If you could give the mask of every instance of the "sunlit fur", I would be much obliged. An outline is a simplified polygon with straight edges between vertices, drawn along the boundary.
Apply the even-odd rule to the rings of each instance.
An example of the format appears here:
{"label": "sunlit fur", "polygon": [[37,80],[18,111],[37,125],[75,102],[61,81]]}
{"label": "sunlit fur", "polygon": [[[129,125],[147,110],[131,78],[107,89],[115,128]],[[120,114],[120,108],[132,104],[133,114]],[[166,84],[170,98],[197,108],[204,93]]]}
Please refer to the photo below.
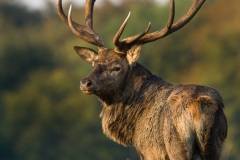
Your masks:
{"label": "sunlit fur", "polygon": [[[101,115],[103,132],[111,139],[116,142],[125,146],[134,146],[143,160],[163,160],[167,159],[178,160],[198,159],[215,160],[220,159],[221,148],[227,133],[227,124],[223,109],[224,105],[221,97],[218,92],[211,88],[197,85],[191,85],[171,84],[154,75],[139,64],[135,63],[130,65],[124,56],[117,54],[112,50],[105,50],[97,54],[94,64],[94,71],[86,78],[92,80],[95,88],[92,92],[98,96],[103,105]],[[114,75],[113,77],[107,74],[108,67],[115,62],[121,64],[122,70]]]}

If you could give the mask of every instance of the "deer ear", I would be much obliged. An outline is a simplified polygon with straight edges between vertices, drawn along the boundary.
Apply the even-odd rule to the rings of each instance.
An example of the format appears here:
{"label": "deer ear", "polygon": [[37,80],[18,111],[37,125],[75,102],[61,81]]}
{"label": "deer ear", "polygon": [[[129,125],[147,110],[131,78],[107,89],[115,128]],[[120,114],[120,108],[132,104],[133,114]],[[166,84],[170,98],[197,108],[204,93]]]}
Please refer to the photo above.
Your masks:
{"label": "deer ear", "polygon": [[86,62],[90,63],[91,65],[96,58],[97,54],[97,52],[91,49],[83,47],[74,46],[74,49],[76,52],[80,57],[80,58]]}
{"label": "deer ear", "polygon": [[140,45],[135,45],[131,47],[130,50],[127,51],[127,55],[126,56],[128,61],[130,65],[137,61],[140,56],[141,51],[141,47],[143,46]]}

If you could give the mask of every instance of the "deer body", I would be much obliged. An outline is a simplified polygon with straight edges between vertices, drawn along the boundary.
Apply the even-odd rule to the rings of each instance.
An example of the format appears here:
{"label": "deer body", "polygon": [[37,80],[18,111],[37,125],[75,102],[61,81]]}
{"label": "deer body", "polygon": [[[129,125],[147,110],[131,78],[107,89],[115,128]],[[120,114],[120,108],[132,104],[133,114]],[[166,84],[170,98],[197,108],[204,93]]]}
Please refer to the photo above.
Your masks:
{"label": "deer body", "polygon": [[174,0],[170,0],[170,14],[168,22],[164,29],[149,33],[150,23],[144,32],[132,37],[127,38],[121,41],[119,39],[126,25],[130,15],[126,18],[113,40],[116,48],[112,49],[108,49],[104,44],[102,40],[93,29],[92,18],[93,7],[95,0],[86,0],[86,9],[85,13],[86,25],[81,25],[73,21],[71,17],[71,6],[67,17],[64,13],[61,0],[57,0],[57,7],[60,18],[65,22],[78,37],[94,45],[98,46],[98,52],[88,48],[75,46],[74,48],[77,53],[85,62],[90,63],[93,67],[93,72],[87,77],[80,82],[80,88],[84,93],[96,95],[103,104],[103,108],[101,114],[103,132],[111,139],[116,142],[125,146],[134,146],[143,160],[196,160],[200,159],[205,160],[216,160],[220,158],[222,145],[227,134],[227,122],[223,110],[223,100],[216,90],[208,87],[197,85],[190,85],[172,84],[165,81],[161,78],[154,75],[137,62],[141,52],[141,48],[143,44],[160,39],[176,31],[181,28],[191,20],[206,0],[196,0],[185,15],[174,24],[174,17],[175,9]]}
{"label": "deer body", "polygon": [[166,82],[162,79],[153,75],[147,71],[140,65],[136,65],[131,73],[138,69],[137,74],[139,74],[139,67],[142,71],[140,75],[131,75],[127,81],[126,86],[120,94],[119,99],[108,104],[103,100],[104,107],[101,113],[103,132],[111,139],[116,142],[125,146],[133,145],[137,150],[143,159],[150,160],[175,159],[179,160],[196,159],[203,159],[203,157],[210,160],[219,159],[222,142],[226,136],[226,123],[223,111],[223,104],[220,95],[214,90],[207,87],[195,85],[174,85]]}

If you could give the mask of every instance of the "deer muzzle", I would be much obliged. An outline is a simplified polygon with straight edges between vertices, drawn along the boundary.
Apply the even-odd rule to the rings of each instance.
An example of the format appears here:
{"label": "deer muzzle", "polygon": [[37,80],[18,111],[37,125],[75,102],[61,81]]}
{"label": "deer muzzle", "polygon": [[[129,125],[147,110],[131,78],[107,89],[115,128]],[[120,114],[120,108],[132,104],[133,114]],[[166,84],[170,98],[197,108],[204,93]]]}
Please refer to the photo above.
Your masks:
{"label": "deer muzzle", "polygon": [[80,89],[86,94],[92,94],[94,90],[93,83],[90,79],[86,78],[81,81],[80,82]]}

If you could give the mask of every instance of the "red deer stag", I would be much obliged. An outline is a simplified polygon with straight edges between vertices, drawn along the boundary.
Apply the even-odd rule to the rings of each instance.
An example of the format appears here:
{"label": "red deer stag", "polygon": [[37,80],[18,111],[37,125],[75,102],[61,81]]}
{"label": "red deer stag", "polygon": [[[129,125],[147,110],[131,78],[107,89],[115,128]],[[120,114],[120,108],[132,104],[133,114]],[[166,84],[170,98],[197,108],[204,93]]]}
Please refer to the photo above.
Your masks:
{"label": "red deer stag", "polygon": [[74,49],[81,58],[93,66],[93,72],[86,78],[80,82],[80,87],[83,92],[87,94],[95,94],[103,104],[103,108],[101,112],[102,124],[103,132],[111,139],[116,142],[125,146],[134,146],[142,159],[149,160],[161,160],[165,159],[178,160],[202,159],[205,160],[216,160],[220,158],[221,150],[222,145],[227,134],[227,125],[226,118],[223,111],[224,106],[222,98],[217,91],[209,87],[197,85],[190,85],[172,84],[165,81],[161,78],[154,75],[137,62],[140,55],[142,45],[162,38],[180,29],[190,21],[202,6],[205,0],[195,0],[190,8],[185,15],[174,23],[175,8],[175,4],[174,0],[170,0],[170,15],[166,27],[148,34],[150,27],[150,22],[145,31],[137,35],[121,40],[120,37],[128,21],[130,14],[127,17],[114,37],[113,42],[116,48],[112,49],[105,48],[103,41],[93,29],[93,9],[95,0],[86,0],[85,21],[85,25],[78,24],[71,19],[71,6],[67,15],[63,12],[61,0],[57,0],[57,9],[60,17],[79,38],[98,47],[98,52],[88,48],[75,46]]}

